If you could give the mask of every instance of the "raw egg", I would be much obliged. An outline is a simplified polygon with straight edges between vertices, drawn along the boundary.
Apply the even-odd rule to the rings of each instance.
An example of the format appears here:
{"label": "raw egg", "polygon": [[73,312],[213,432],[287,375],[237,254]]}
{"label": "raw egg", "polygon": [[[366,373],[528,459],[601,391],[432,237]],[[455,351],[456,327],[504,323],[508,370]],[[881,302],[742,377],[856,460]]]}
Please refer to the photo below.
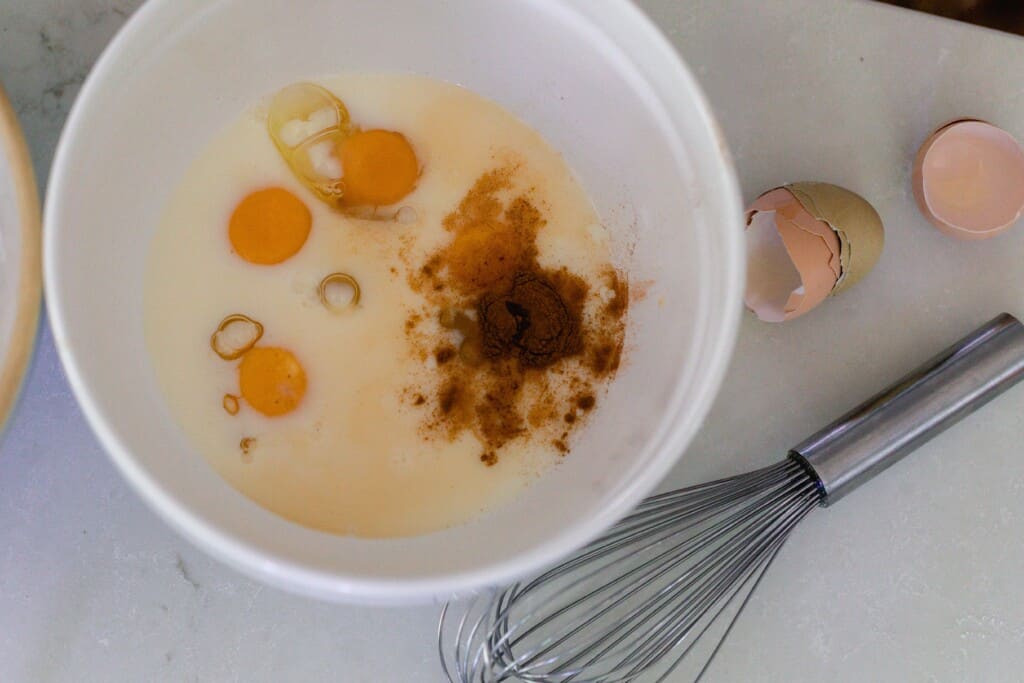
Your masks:
{"label": "raw egg", "polygon": [[296,409],[305,395],[307,382],[305,371],[293,353],[287,349],[276,347],[255,347],[245,353],[239,365],[239,382],[241,395],[252,408],[264,415],[274,417],[289,413]]}
{"label": "raw egg", "polygon": [[353,133],[349,113],[343,102],[326,89],[309,83],[298,83],[287,87],[276,93],[269,105],[267,120],[267,130],[279,153],[299,180],[325,202],[333,204],[340,200],[343,193],[341,168],[334,151],[339,142]]}
{"label": "raw egg", "polygon": [[355,206],[370,205],[375,206],[392,204],[407,195],[413,189],[419,174],[418,163],[413,149],[402,134],[385,130],[369,130],[356,133],[339,143],[336,152],[341,162],[344,185],[343,204]]}
{"label": "raw egg", "polygon": [[1024,209],[1024,151],[1012,135],[986,122],[977,120],[959,120],[942,127],[932,134],[920,148],[915,161],[912,179],[914,195],[921,211],[928,220],[941,231],[955,238],[968,240],[985,239],[1002,233],[1017,221]]}
{"label": "raw egg", "polygon": [[871,270],[880,256],[884,242],[884,231],[880,217],[870,204],[859,195],[834,185],[814,182],[800,182],[773,189],[759,196],[747,210],[747,239],[748,273],[745,303],[762,321],[781,322],[799,317],[817,306],[827,298],[853,285]]}
{"label": "raw egg", "polygon": [[351,207],[375,207],[393,204],[407,195],[415,188],[420,172],[419,163],[412,145],[402,133],[383,129],[360,130],[351,123],[348,111],[343,102],[326,89],[309,83],[300,83],[281,90],[271,101],[268,116],[268,131],[278,150],[295,175],[321,199],[334,206]]}
{"label": "raw egg", "polygon": [[283,262],[298,252],[306,242],[312,225],[312,215],[307,206],[296,196],[284,188],[272,187],[249,193],[234,209],[229,222],[229,238],[233,248],[240,257],[251,263],[262,265],[271,265]]}

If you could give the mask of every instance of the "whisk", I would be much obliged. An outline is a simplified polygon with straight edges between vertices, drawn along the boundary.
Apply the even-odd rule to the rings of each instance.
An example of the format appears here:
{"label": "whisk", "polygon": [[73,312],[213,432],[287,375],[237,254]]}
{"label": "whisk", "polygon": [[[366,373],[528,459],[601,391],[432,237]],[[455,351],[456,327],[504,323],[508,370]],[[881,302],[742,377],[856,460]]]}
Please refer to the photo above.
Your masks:
{"label": "whisk", "polygon": [[445,605],[438,629],[438,645],[444,672],[452,683],[494,683],[519,680],[534,683],[623,683],[636,680],[700,680],[792,530],[816,507],[830,505],[937,434],[1024,378],[1024,324],[1003,313],[892,386],[793,448],[783,461],[760,470],[651,497],[603,536],[561,564],[532,579],[478,596],[469,602]]}

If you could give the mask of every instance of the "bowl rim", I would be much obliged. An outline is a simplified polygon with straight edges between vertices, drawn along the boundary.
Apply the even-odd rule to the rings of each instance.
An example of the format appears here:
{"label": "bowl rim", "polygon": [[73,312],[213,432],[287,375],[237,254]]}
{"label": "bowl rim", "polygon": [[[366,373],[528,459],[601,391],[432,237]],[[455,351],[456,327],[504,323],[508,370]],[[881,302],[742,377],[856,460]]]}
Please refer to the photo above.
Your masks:
{"label": "bowl rim", "polygon": [[[104,50],[83,84],[59,139],[50,175],[44,210],[43,257],[47,307],[54,342],[73,393],[97,439],[122,475],[143,499],[166,523],[201,548],[244,574],[292,592],[318,598],[351,603],[400,605],[437,599],[508,582],[557,560],[564,554],[588,542],[633,508],[673,467],[702,424],[723,381],[736,341],[740,321],[745,259],[741,229],[722,229],[716,310],[710,313],[707,300],[701,305],[712,326],[704,332],[718,340],[716,345],[704,345],[699,381],[700,389],[693,403],[699,407],[691,410],[663,443],[656,458],[632,481],[608,494],[610,500],[596,516],[575,523],[512,559],[463,571],[413,579],[347,574],[325,571],[255,548],[185,506],[140,466],[115,429],[116,421],[99,409],[79,367],[80,351],[70,346],[56,261],[63,188],[70,181],[66,168],[73,140],[80,135],[86,111],[95,105],[96,93],[117,67],[120,54],[137,33],[174,0],[148,0],[129,19]],[[600,11],[621,15],[659,53],[658,59],[686,97],[701,125],[702,133],[719,152],[710,156],[714,176],[708,187],[717,195],[706,202],[731,215],[730,225],[742,226],[742,205],[739,186],[730,151],[705,95],[689,68],[659,28],[630,0],[610,0]],[[589,20],[583,0],[544,0],[581,19]],[[665,89],[650,87],[665,107]]]}
{"label": "bowl rim", "polygon": [[38,332],[42,294],[42,247],[40,203],[33,165],[27,143],[15,111],[1,82],[0,84],[0,156],[11,169],[17,214],[19,218],[21,240],[19,260],[20,276],[15,299],[15,311],[11,335],[4,348],[0,349],[0,436],[15,408],[30,364]]}

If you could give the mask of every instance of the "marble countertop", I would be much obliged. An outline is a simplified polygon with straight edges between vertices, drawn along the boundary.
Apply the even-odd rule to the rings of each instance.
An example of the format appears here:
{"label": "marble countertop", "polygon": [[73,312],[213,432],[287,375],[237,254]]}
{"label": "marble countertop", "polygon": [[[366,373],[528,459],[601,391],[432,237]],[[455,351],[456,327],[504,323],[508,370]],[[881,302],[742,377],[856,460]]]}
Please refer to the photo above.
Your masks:
{"label": "marble countertop", "polygon": [[[1024,234],[964,251],[925,226],[908,198],[906,162],[930,127],[965,113],[990,118],[1024,137],[1024,44],[1021,39],[855,0],[642,0],[697,72],[720,116],[748,197],[787,180],[820,179],[847,185],[870,197],[888,223],[890,244],[876,275],[803,321],[772,328],[745,319],[733,366],[712,415],[670,485],[767,464],[789,445],[1001,308],[1023,308],[1021,293],[966,257],[1019,266]],[[165,681],[440,681],[433,640],[437,610],[351,608],[319,603],[259,585],[216,563],[169,530],[125,484],[101,450],[75,406],[45,325],[21,401],[0,446],[0,682]],[[829,512],[811,515],[781,556],[706,681],[784,682],[1010,681],[1024,679],[1024,542],[1024,468],[1020,464],[1024,393],[1009,395]],[[0,5],[0,74],[26,130],[42,185],[62,124],[88,69],[139,0],[7,0]]]}

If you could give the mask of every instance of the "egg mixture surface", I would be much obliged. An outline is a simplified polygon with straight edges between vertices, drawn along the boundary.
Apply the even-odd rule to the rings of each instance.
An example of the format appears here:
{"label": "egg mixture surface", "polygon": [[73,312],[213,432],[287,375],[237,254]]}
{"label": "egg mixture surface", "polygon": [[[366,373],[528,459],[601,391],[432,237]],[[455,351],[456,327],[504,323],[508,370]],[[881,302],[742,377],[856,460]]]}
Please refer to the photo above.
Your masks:
{"label": "egg mixture surface", "polygon": [[266,508],[298,524],[333,533],[375,537],[416,535],[456,525],[506,501],[570,452],[574,433],[591,415],[620,362],[628,296],[626,280],[611,264],[608,235],[565,161],[536,132],[494,103],[457,86],[419,77],[392,75],[350,75],[287,88],[247,112],[207,146],[171,197],[152,242],[144,292],[146,341],[169,406],[194,446],[233,487]]}

